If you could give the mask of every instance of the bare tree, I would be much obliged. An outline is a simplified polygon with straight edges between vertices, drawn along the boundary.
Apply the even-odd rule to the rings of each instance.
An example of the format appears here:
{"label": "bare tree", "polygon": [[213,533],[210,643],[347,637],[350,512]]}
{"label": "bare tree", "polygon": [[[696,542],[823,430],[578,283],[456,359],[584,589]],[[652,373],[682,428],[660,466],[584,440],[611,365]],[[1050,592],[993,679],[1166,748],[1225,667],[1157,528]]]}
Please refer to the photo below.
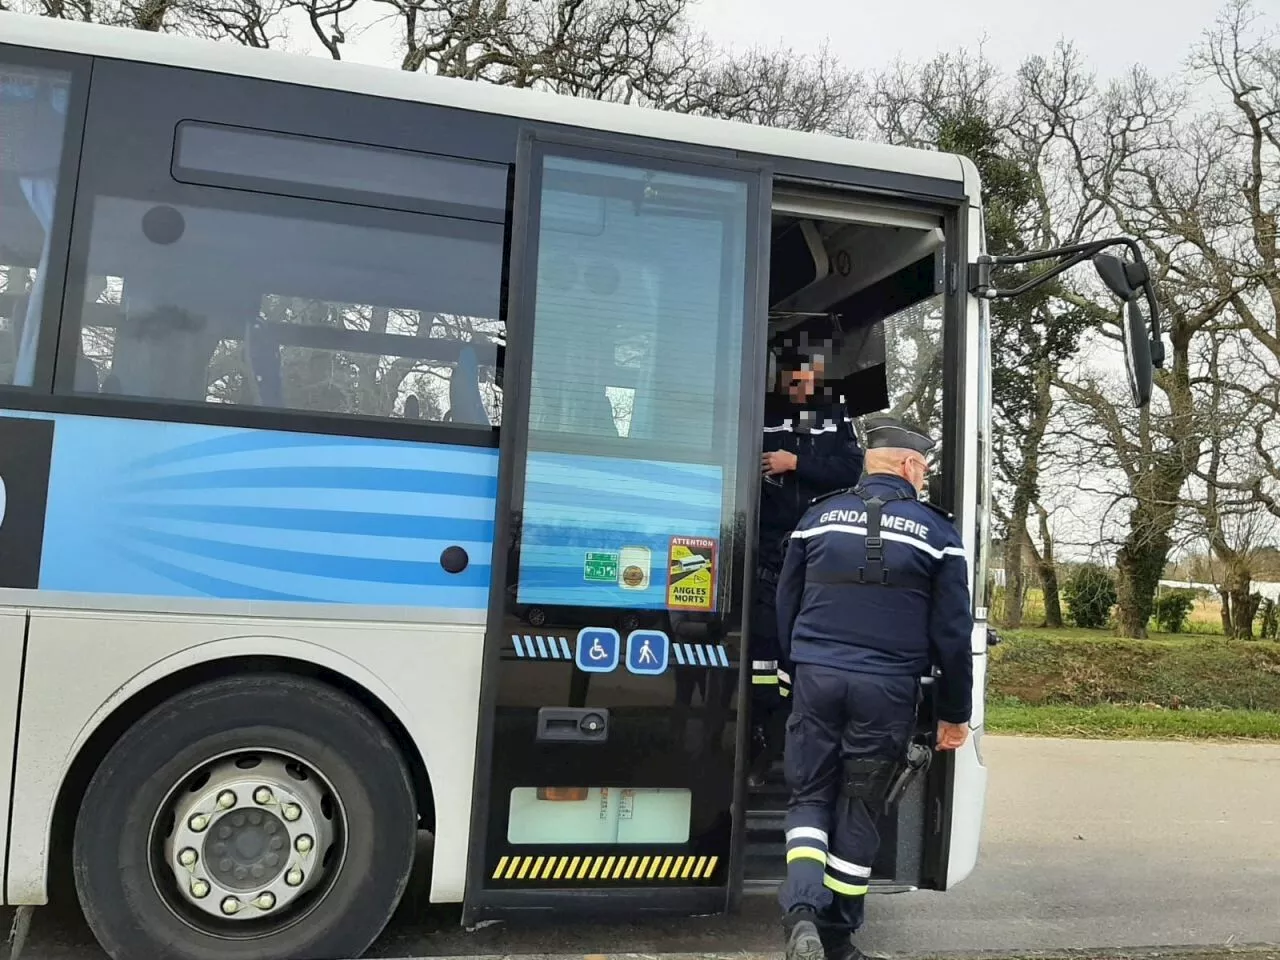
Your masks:
{"label": "bare tree", "polygon": [[280,37],[279,21],[287,5],[285,0],[104,0],[16,0],[13,10],[56,18],[98,23],[152,32],[167,32],[218,40],[228,40],[251,47],[266,48]]}
{"label": "bare tree", "polygon": [[1252,592],[1253,568],[1273,521],[1248,492],[1235,489],[1234,478],[1248,471],[1251,461],[1248,431],[1239,429],[1256,418],[1257,406],[1250,392],[1235,390],[1233,386],[1250,380],[1247,361],[1248,339],[1232,329],[1219,329],[1212,338],[1202,376],[1197,379],[1198,393],[1206,415],[1205,454],[1195,478],[1200,482],[1191,490],[1190,503],[1200,523],[1202,535],[1214,560],[1214,581],[1219,587],[1223,632],[1227,637],[1251,638],[1259,599]]}
{"label": "bare tree", "polygon": [[1250,0],[1230,0],[1217,23],[1194,52],[1193,67],[1229,98],[1230,106],[1211,118],[1222,149],[1220,218],[1228,227],[1216,231],[1196,230],[1189,237],[1217,288],[1230,293],[1229,307],[1238,325],[1250,342],[1244,354],[1252,359],[1251,376],[1222,385],[1262,413],[1251,423],[1253,475],[1230,482],[1231,490],[1247,492],[1275,517],[1280,517],[1280,309],[1280,29],[1280,24],[1264,25]]}

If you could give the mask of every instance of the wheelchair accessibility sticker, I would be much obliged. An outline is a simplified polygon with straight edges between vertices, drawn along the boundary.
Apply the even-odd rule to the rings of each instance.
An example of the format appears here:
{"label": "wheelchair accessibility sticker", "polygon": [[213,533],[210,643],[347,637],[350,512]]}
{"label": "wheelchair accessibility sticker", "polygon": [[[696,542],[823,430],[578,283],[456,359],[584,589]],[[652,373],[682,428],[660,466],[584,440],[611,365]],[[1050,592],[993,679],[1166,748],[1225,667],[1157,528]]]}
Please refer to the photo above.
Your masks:
{"label": "wheelchair accessibility sticker", "polygon": [[670,654],[670,643],[667,635],[661,631],[647,630],[637,630],[630,633],[627,639],[626,664],[628,671],[634,674],[645,676],[654,676],[662,674],[667,670]]}
{"label": "wheelchair accessibility sticker", "polygon": [[617,631],[609,628],[588,627],[580,630],[577,636],[575,661],[578,668],[587,673],[605,673],[614,671],[619,665],[621,645],[621,639]]}

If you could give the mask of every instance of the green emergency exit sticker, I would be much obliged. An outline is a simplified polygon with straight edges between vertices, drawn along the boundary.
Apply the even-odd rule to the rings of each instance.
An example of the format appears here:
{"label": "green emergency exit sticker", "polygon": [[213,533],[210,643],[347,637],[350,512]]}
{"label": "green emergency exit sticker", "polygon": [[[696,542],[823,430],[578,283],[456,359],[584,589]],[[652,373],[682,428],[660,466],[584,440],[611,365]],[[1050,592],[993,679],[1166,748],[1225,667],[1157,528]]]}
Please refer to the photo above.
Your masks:
{"label": "green emergency exit sticker", "polygon": [[587,582],[610,583],[617,583],[619,571],[619,553],[612,551],[586,552],[584,563],[584,578]]}

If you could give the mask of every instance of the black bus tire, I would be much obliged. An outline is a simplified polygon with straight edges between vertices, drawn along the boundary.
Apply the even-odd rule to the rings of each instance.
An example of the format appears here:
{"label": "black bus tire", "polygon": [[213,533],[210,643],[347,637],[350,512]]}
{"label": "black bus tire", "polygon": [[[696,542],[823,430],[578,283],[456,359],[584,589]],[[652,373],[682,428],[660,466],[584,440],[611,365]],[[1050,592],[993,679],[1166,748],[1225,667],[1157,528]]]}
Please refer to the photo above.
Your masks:
{"label": "black bus tire", "polygon": [[[345,960],[360,956],[380,934],[399,903],[411,873],[416,835],[416,810],[411,778],[398,748],[380,722],[354,700],[325,684],[285,674],[244,676],[208,682],[172,697],[131,726],[104,757],[86,790],[77,816],[73,848],[75,885],[87,921],[102,947],[116,960]],[[297,896],[274,914],[257,910],[240,920],[208,915],[210,901],[194,899],[198,880],[191,880],[183,893],[163,846],[176,843],[184,804],[202,803],[201,783],[231,782],[247,762],[249,771],[284,769],[307,789],[328,788],[319,804],[279,804],[274,823],[245,828],[246,821],[261,825],[267,808],[213,808],[202,840],[211,845],[241,812],[232,855],[259,858],[235,861],[235,882],[243,884],[242,862],[261,876],[265,844],[285,836],[284,854],[300,869],[291,872],[290,881],[310,870],[316,886],[299,893],[276,884],[282,898]],[[294,848],[302,847],[283,818],[297,814],[300,824],[314,823],[317,839],[342,836],[304,864]],[[227,846],[219,842],[197,866],[231,879],[231,861],[211,852]],[[295,784],[287,783],[277,791],[284,798]],[[183,823],[200,825],[198,812]],[[242,846],[244,830],[257,831]],[[229,790],[216,794],[219,799],[237,794]]]}

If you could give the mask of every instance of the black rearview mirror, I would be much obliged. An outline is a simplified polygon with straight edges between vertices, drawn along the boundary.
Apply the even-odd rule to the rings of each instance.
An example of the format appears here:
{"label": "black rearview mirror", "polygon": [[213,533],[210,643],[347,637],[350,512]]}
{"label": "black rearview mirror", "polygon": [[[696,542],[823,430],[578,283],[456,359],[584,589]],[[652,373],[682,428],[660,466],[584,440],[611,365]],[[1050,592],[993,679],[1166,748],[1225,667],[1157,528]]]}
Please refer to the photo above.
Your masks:
{"label": "black rearview mirror", "polygon": [[1150,399],[1153,381],[1154,361],[1148,327],[1138,303],[1139,295],[1149,287],[1149,277],[1143,264],[1124,260],[1113,255],[1098,253],[1092,259],[1100,277],[1106,285],[1125,304],[1125,313],[1120,322],[1122,334],[1126,372],[1134,405],[1140,408],[1146,406]]}
{"label": "black rearview mirror", "polygon": [[[1021,296],[1050,281],[1075,265],[1091,258],[1103,282],[1124,304],[1120,323],[1125,356],[1126,372],[1135,406],[1144,407],[1150,400],[1155,367],[1163,367],[1165,353],[1159,326],[1159,305],[1154,284],[1137,243],[1129,238],[1120,236],[1067,245],[1046,250],[1000,256],[979,255],[976,262],[969,265],[969,293],[986,300],[1007,299]],[[992,269],[1000,266],[1019,265],[1043,262],[1055,258],[1057,263],[1012,288],[1002,289],[992,282]],[[1115,246],[1125,246],[1133,256],[1131,261],[1100,252]],[[1139,302],[1140,294],[1145,298],[1148,312],[1145,324]]]}
{"label": "black rearview mirror", "polygon": [[1134,405],[1139,408],[1146,406],[1151,396],[1153,377],[1153,361],[1147,324],[1136,299],[1128,300],[1126,307],[1126,317],[1121,323],[1126,371]]}

